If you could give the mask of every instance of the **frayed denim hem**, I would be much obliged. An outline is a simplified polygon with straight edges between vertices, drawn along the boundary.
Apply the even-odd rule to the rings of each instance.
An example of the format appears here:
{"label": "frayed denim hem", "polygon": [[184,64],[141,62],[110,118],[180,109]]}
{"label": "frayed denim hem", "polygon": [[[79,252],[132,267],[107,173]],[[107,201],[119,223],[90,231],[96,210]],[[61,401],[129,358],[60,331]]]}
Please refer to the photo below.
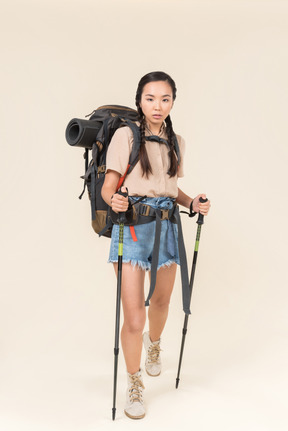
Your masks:
{"label": "frayed denim hem", "polygon": [[[129,259],[122,260],[122,263],[131,263],[132,267],[135,268],[137,267],[146,271],[150,271],[151,269],[151,263],[149,263],[137,260],[130,259]],[[171,266],[174,263],[180,265],[180,262],[175,260],[171,259],[157,266],[157,270],[158,270],[162,267],[166,266],[167,267]],[[118,260],[114,260],[110,259],[109,258],[108,263],[118,263]]]}
{"label": "frayed denim hem", "polygon": [[[122,263],[131,263],[132,267],[135,268],[137,267],[146,271],[149,271],[151,268],[151,264],[138,260],[128,259],[124,259],[126,260],[122,260]],[[118,259],[116,260],[110,259],[109,258],[108,263],[118,263]]]}
{"label": "frayed denim hem", "polygon": [[172,259],[170,260],[169,260],[165,262],[160,265],[158,265],[157,270],[158,270],[162,267],[166,267],[164,266],[168,267],[175,263],[179,265],[180,265],[180,262],[178,260]]}

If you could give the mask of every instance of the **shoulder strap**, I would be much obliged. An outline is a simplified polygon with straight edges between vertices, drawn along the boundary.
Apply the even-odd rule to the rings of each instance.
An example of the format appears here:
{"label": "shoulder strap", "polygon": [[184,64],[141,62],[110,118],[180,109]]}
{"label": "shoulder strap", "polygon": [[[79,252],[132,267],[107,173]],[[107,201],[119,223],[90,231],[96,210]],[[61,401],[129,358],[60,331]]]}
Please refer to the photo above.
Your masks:
{"label": "shoulder strap", "polygon": [[174,144],[177,157],[178,161],[178,165],[180,165],[180,161],[181,159],[179,146],[178,141],[175,133],[174,135]]}
{"label": "shoulder strap", "polygon": [[133,144],[129,159],[129,168],[127,172],[128,175],[132,170],[138,161],[139,159],[140,146],[141,140],[139,127],[133,122],[129,120],[126,120],[126,124],[131,130],[133,134]]}

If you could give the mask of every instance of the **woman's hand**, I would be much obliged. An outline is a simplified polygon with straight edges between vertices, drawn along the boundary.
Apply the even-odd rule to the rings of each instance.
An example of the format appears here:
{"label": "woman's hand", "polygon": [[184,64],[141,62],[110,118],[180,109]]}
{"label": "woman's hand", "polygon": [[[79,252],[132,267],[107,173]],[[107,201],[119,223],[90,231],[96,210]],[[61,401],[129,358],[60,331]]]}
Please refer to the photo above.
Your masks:
{"label": "woman's hand", "polygon": [[[126,197],[116,192],[116,193],[112,195],[111,200],[111,204],[112,210],[116,213],[122,212],[126,212],[128,208],[129,203],[128,200],[128,196]],[[127,193],[127,191],[126,187],[122,187],[120,192]]]}
{"label": "woman's hand", "polygon": [[202,204],[199,200],[201,196],[204,199],[206,199],[206,195],[204,194],[200,194],[194,198],[193,203],[193,211],[194,211],[198,213],[200,212],[202,215],[207,216],[211,205],[209,199],[207,202],[203,203]]}

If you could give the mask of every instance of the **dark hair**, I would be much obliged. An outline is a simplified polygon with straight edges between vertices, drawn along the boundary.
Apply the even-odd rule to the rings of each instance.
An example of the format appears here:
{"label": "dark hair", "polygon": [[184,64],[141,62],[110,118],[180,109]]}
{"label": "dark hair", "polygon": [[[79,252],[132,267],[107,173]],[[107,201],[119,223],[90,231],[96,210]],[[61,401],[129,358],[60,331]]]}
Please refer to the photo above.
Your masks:
{"label": "dark hair", "polygon": [[[139,157],[141,165],[143,176],[149,177],[150,172],[152,175],[152,170],[151,166],[146,149],[145,142],[145,129],[146,123],[144,114],[140,106],[141,98],[144,86],[148,83],[158,81],[164,81],[168,82],[172,90],[173,102],[176,98],[177,89],[174,81],[169,75],[164,72],[159,71],[155,71],[147,74],[140,79],[136,93],[135,101],[137,109],[139,115],[141,140]],[[175,151],[174,138],[175,134],[173,130],[172,122],[169,114],[165,120],[166,126],[166,130],[168,139],[170,164],[168,174],[172,177],[177,174],[177,160]]]}

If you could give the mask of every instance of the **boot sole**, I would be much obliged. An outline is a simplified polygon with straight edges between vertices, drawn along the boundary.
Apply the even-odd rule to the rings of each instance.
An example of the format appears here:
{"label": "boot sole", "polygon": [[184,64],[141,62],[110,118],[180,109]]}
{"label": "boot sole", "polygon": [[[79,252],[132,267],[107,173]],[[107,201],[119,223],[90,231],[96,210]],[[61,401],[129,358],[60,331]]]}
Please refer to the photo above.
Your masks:
{"label": "boot sole", "polygon": [[154,374],[154,375],[149,373],[145,367],[145,369],[147,374],[152,377],[156,377],[160,375],[161,374],[161,370],[158,374]]}
{"label": "boot sole", "polygon": [[133,419],[137,419],[135,420],[140,419],[141,419],[145,417],[145,413],[142,415],[137,416],[133,416],[129,414],[124,410],[125,415],[130,418]]}

